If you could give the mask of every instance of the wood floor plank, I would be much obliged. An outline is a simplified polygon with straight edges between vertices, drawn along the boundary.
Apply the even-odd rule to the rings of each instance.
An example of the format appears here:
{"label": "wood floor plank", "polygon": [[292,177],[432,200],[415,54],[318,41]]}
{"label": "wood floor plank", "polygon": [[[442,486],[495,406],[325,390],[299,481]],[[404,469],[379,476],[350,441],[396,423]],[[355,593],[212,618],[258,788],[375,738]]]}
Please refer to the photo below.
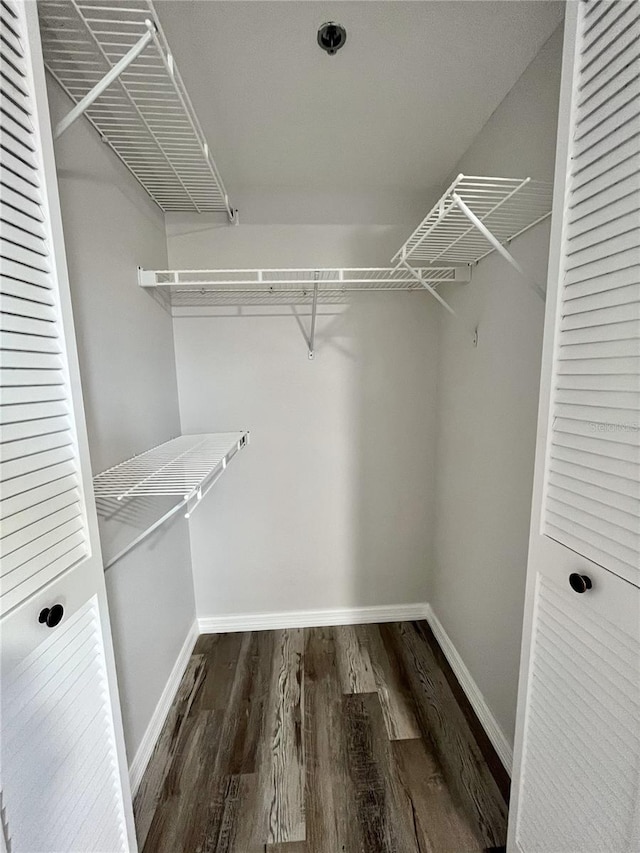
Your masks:
{"label": "wood floor plank", "polygon": [[186,719],[202,685],[205,673],[205,660],[203,656],[194,654],[189,660],[177,692],[135,796],[133,806],[139,848],[142,850],[158,804],[164,784],[167,771],[174,757]]}
{"label": "wood floor plank", "polygon": [[371,693],[376,691],[376,684],[368,649],[362,641],[354,626],[339,626],[334,628],[337,652],[337,663],[342,685],[343,693],[348,694]]}
{"label": "wood floor plank", "polygon": [[262,800],[262,819],[266,835],[263,842],[271,844],[305,840],[304,767],[304,749],[302,727],[304,695],[303,667],[304,629],[286,629],[274,632],[273,651],[268,715],[261,755],[261,764],[259,772],[259,783]]}
{"label": "wood floor plank", "polygon": [[431,746],[421,739],[394,741],[392,748],[398,775],[404,794],[410,805],[418,850],[422,853],[483,853],[484,842],[475,831],[461,804],[455,802],[451,792],[445,782]]}
{"label": "wood floor plank", "polygon": [[432,743],[446,782],[465,808],[475,830],[483,840],[485,847],[500,846],[506,840],[507,809],[495,781],[483,759],[469,726],[430,648],[413,623],[394,623],[380,626],[381,633],[387,643],[395,648],[413,692],[418,721],[424,738]]}
{"label": "wood floor plank", "polygon": [[199,826],[208,813],[211,796],[210,790],[213,779],[209,771],[215,760],[219,746],[222,717],[221,712],[207,711],[194,711],[194,706],[185,723],[179,744],[167,773],[163,789],[143,849],[145,853],[187,853],[187,838],[192,826]]}
{"label": "wood floor plank", "polygon": [[395,658],[391,659],[383,640],[378,625],[359,625],[356,631],[363,645],[368,648],[375,681],[389,738],[392,740],[420,738],[421,734],[415,715],[413,702],[408,683],[403,679],[401,670],[398,666]]}
{"label": "wood floor plank", "polygon": [[269,853],[308,853],[308,848],[306,842],[293,842],[292,843],[288,843],[269,845],[264,849]]}
{"label": "wood floor plank", "polygon": [[206,779],[204,786],[197,791],[191,810],[191,819],[185,822],[181,838],[182,844],[181,851],[196,853],[217,853],[218,842],[224,825],[227,837],[232,829],[229,825],[231,815],[237,815],[239,795],[239,778],[211,776]]}
{"label": "wood floor plank", "polygon": [[[194,734],[194,743],[199,738],[198,746],[185,751],[185,760],[181,768],[174,766],[169,773],[168,782],[171,790],[179,789],[182,801],[188,800],[188,819],[182,822],[180,837],[184,853],[263,853],[265,843],[253,840],[253,833],[246,830],[246,826],[257,809],[257,756],[263,737],[265,710],[271,678],[272,656],[272,635],[267,631],[223,636],[204,649],[212,672],[221,673],[221,689],[226,697],[226,707],[218,712],[199,711],[200,718],[206,721],[204,729]],[[209,696],[210,704],[219,704],[214,696]],[[200,761],[198,753],[206,755],[206,761]]]}
{"label": "wood floor plank", "polygon": [[239,811],[232,844],[229,848],[228,853],[264,853],[267,848],[265,842],[265,825],[262,817],[263,813],[259,778],[259,773],[241,777],[241,787],[239,800],[241,804]]}
{"label": "wood floor plank", "polygon": [[172,798],[159,803],[155,813],[144,844],[143,853],[183,853],[184,848],[182,844],[183,826],[182,822],[175,818],[180,809],[178,798]]}
{"label": "wood floor plank", "polygon": [[348,695],[343,697],[343,707],[345,719],[348,764],[355,803],[355,809],[363,842],[361,850],[365,853],[421,853],[417,845],[412,823],[412,816],[405,807],[406,799],[396,776],[394,762],[377,692],[372,694]]}
{"label": "wood floor plank", "polygon": [[183,853],[263,853],[265,845],[247,845],[244,839],[243,824],[254,805],[257,788],[257,778],[254,774],[210,778],[207,788],[206,804],[200,797],[203,807],[197,819],[190,822],[185,832]]}
{"label": "wood floor plank", "polygon": [[204,655],[206,662],[206,671],[204,683],[198,699],[198,710],[224,710],[227,705],[228,699],[234,680],[236,667],[244,634],[240,633],[229,633],[225,634],[217,634],[201,635],[196,645],[196,652]]}
{"label": "wood floor plank", "polygon": [[358,853],[363,849],[363,841],[357,818],[347,759],[347,742],[343,709],[343,693],[338,671],[335,635],[332,628],[312,628],[305,631],[305,659],[304,724],[306,779],[306,853],[318,853],[351,851]]}
{"label": "wood floor plank", "polygon": [[[236,843],[238,832],[246,807],[250,803],[257,781],[255,775],[233,775],[226,778],[226,786],[222,795],[222,812],[220,820],[216,822],[211,821],[212,832],[210,837],[205,837],[205,842],[194,849],[199,852],[201,848],[203,853],[209,850],[213,853],[246,853]],[[215,839],[215,847],[213,843]]]}
{"label": "wood floor plank", "polygon": [[259,745],[263,738],[267,705],[271,683],[271,674],[273,655],[273,637],[271,632],[249,632],[242,635],[232,683],[223,716],[219,750],[211,771],[214,776],[231,776],[252,774],[257,771]]}
{"label": "wood floor plank", "polygon": [[[443,651],[433,633],[432,629],[426,621],[422,620],[415,624],[419,632],[431,649],[438,664],[451,688],[453,694],[467,721],[485,761],[498,786],[503,799],[509,805],[511,780],[509,775],[468,699]],[[500,848],[493,848],[499,853]]]}
{"label": "wood floor plank", "polygon": [[242,726],[241,724],[242,737],[237,737],[234,761],[231,767],[231,772],[244,774],[257,772],[261,743],[264,735],[270,690],[274,635],[272,631],[252,632],[248,663],[249,676],[246,680],[241,707]]}

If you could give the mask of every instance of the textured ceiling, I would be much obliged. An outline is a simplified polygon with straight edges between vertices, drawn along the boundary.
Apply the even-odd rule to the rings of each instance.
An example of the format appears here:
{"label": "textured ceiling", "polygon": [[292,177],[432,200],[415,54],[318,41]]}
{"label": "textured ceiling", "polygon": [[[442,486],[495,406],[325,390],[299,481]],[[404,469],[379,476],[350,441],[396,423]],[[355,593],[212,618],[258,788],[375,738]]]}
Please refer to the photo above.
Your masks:
{"label": "textured ceiling", "polygon": [[[439,185],[562,19],[564,3],[522,0],[425,2],[317,2],[310,0],[247,2],[231,0],[156,0],[156,8],[197,112],[229,190],[314,192],[415,191]],[[316,28],[328,19],[345,25],[348,35],[344,49],[331,58],[316,45]]]}

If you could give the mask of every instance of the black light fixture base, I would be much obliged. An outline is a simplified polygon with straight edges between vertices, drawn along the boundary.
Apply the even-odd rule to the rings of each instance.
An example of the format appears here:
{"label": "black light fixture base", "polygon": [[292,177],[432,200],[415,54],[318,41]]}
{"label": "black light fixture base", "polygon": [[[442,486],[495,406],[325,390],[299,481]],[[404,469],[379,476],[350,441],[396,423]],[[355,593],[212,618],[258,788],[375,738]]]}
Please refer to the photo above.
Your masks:
{"label": "black light fixture base", "polygon": [[317,37],[318,45],[330,55],[334,55],[339,49],[343,47],[346,41],[347,34],[345,28],[340,25],[333,22],[325,22],[318,30]]}

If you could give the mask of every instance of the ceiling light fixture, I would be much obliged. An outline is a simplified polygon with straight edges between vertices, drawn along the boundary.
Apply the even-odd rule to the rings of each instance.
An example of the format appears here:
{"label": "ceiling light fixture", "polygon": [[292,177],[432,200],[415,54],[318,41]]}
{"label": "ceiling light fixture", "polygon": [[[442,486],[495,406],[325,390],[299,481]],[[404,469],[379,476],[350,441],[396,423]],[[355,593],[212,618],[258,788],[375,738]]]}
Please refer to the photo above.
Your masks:
{"label": "ceiling light fixture", "polygon": [[334,55],[345,44],[347,35],[344,27],[333,22],[326,22],[318,29],[317,38],[319,46],[330,55]]}

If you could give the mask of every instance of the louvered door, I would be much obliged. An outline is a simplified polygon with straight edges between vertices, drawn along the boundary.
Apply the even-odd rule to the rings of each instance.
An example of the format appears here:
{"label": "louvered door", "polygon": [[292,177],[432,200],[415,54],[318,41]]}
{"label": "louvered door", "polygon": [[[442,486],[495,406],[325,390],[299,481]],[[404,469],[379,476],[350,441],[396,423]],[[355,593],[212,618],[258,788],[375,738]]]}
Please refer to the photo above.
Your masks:
{"label": "louvered door", "polygon": [[0,77],[1,170],[0,181],[1,364],[0,517],[2,644],[0,663],[1,687],[2,831],[9,853],[118,853],[136,849],[101,559],[80,390],[43,69],[35,4],[1,0]]}
{"label": "louvered door", "polygon": [[519,816],[516,835],[518,849],[531,853],[632,853],[640,851],[640,828],[636,808],[640,801],[640,703],[638,647],[638,594],[631,595],[624,580],[601,576],[593,568],[589,570],[594,586],[588,595],[577,596],[563,579],[540,575],[536,592],[537,604],[528,700],[527,746],[521,780]]}
{"label": "louvered door", "polygon": [[[23,849],[56,851],[66,849],[117,851],[124,849],[125,833],[122,808],[117,809],[120,794],[116,769],[110,757],[114,749],[114,735],[102,698],[107,688],[96,601],[89,600],[55,632],[26,656],[4,681],[1,706],[4,730],[2,752],[6,793],[3,805],[11,817],[12,833],[19,839]],[[72,799],[75,813],[82,812],[82,821],[74,818],[69,806]],[[32,780],[37,776],[43,783],[34,789]],[[55,748],[51,750],[48,740],[55,737]]]}
{"label": "louvered door", "polygon": [[[3,619],[1,718],[3,731],[0,746],[4,823],[10,842],[9,853],[123,853],[128,850],[126,808],[119,770],[117,738],[109,697],[110,679],[103,638],[102,601],[92,590],[91,576],[59,579]],[[38,613],[55,603],[63,604],[65,616],[54,630],[38,623]]]}
{"label": "louvered door", "polygon": [[640,585],[640,288],[640,2],[593,2],[581,4],[572,134],[570,152],[567,208],[564,218],[562,274],[551,408],[551,428],[543,526],[546,535],[631,581]]}
{"label": "louvered door", "polygon": [[581,2],[567,4],[563,69],[538,431],[508,849],[530,853],[640,853],[640,481],[640,2]]}
{"label": "louvered door", "polygon": [[2,3],[1,78],[1,105],[2,159],[0,193],[1,351],[1,432],[2,530],[1,609],[6,611],[88,554],[86,520],[80,488],[77,451],[56,274],[56,269],[38,143],[24,43],[19,30],[18,7]]}

